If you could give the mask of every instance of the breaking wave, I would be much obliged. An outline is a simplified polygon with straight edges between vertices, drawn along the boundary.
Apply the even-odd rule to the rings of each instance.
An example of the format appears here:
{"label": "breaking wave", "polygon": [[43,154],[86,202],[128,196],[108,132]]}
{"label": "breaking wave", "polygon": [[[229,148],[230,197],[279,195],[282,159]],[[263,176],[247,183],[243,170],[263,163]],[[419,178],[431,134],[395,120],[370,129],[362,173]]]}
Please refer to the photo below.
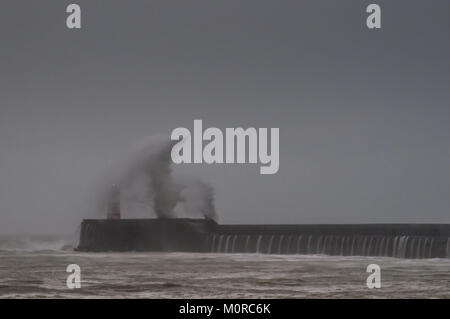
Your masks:
{"label": "breaking wave", "polygon": [[0,251],[22,251],[26,252],[41,251],[68,251],[73,250],[76,245],[73,241],[67,238],[60,238],[32,236],[26,236],[22,237],[14,236],[9,237],[0,237]]}

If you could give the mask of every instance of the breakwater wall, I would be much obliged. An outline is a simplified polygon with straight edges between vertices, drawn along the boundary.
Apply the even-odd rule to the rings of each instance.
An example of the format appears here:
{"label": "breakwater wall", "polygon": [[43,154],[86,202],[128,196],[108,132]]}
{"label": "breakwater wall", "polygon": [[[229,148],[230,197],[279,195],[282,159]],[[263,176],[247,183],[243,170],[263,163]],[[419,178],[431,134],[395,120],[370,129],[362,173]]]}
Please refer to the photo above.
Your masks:
{"label": "breakwater wall", "polygon": [[177,251],[182,252],[227,253],[297,254],[318,254],[352,256],[380,256],[404,258],[450,258],[450,224],[371,224],[305,225],[220,225],[211,220],[199,219],[134,219],[112,220],[90,219],[82,221],[78,251],[157,251],[164,252]]}

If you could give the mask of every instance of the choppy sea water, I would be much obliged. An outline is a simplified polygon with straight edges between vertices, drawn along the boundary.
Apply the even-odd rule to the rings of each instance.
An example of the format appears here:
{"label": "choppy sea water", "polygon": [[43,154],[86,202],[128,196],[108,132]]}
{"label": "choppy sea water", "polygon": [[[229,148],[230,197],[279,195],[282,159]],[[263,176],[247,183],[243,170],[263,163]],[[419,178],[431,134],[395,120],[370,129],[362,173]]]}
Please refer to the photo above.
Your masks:
{"label": "choppy sea water", "polygon": [[[179,253],[80,253],[62,249],[61,242],[30,243],[16,247],[0,245],[0,298],[450,298],[450,259],[425,259],[419,260],[370,257],[343,257],[316,255],[213,254]],[[81,289],[68,289],[66,283],[67,275],[66,269],[69,264],[78,264],[81,269]],[[368,264],[378,264],[381,268],[381,289],[369,289],[366,284],[366,279],[370,274],[365,271]]]}

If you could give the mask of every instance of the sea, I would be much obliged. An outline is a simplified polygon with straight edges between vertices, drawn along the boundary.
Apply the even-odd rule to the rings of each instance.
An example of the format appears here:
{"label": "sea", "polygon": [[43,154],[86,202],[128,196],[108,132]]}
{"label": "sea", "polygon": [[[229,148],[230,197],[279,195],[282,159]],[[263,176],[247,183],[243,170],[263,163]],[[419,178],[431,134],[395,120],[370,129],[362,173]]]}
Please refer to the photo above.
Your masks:
{"label": "sea", "polygon": [[[72,251],[76,244],[65,238],[33,237],[0,237],[0,298],[188,298],[192,299],[205,298],[376,298],[450,298],[450,259],[409,259],[378,257],[354,257],[315,255],[289,255],[193,253],[146,253],[138,252],[116,253],[89,253]],[[367,284],[368,277],[372,275],[369,265],[379,266],[380,289]],[[79,269],[79,288],[73,286],[73,268],[68,267],[75,264]]]}

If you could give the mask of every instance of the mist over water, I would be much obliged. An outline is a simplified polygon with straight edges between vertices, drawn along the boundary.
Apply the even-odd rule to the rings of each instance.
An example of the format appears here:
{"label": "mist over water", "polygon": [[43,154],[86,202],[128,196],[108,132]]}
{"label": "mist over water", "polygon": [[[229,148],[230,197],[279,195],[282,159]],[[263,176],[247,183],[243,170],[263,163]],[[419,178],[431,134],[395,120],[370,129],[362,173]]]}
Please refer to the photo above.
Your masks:
{"label": "mist over water", "polygon": [[[126,298],[450,298],[450,238],[439,240],[423,235],[355,236],[259,234],[250,235],[212,234],[210,253],[74,253],[79,237],[77,227],[84,218],[105,218],[114,186],[119,188],[122,217],[166,218],[191,217],[216,219],[219,210],[223,224],[449,223],[450,93],[450,44],[448,40],[450,0],[435,0],[431,2],[413,0],[383,1],[383,30],[369,33],[365,26],[365,4],[360,1],[176,1],[133,1],[124,6],[124,0],[82,1],[83,30],[67,30],[63,5],[60,1],[7,1],[0,11],[0,85],[0,298]],[[191,124],[196,117],[217,127],[280,127],[280,172],[271,176],[262,176],[252,166],[202,165],[173,167],[170,157],[171,142],[167,136],[148,136],[134,145],[129,153],[120,151],[137,138]],[[366,265],[378,263],[382,271],[382,289],[366,288]],[[81,266],[82,289],[68,290],[66,266],[75,263]],[[20,233],[67,234],[63,237],[41,236],[1,236]],[[435,249],[444,247],[448,259],[429,259]],[[101,173],[110,159],[115,164],[105,175]]]}

